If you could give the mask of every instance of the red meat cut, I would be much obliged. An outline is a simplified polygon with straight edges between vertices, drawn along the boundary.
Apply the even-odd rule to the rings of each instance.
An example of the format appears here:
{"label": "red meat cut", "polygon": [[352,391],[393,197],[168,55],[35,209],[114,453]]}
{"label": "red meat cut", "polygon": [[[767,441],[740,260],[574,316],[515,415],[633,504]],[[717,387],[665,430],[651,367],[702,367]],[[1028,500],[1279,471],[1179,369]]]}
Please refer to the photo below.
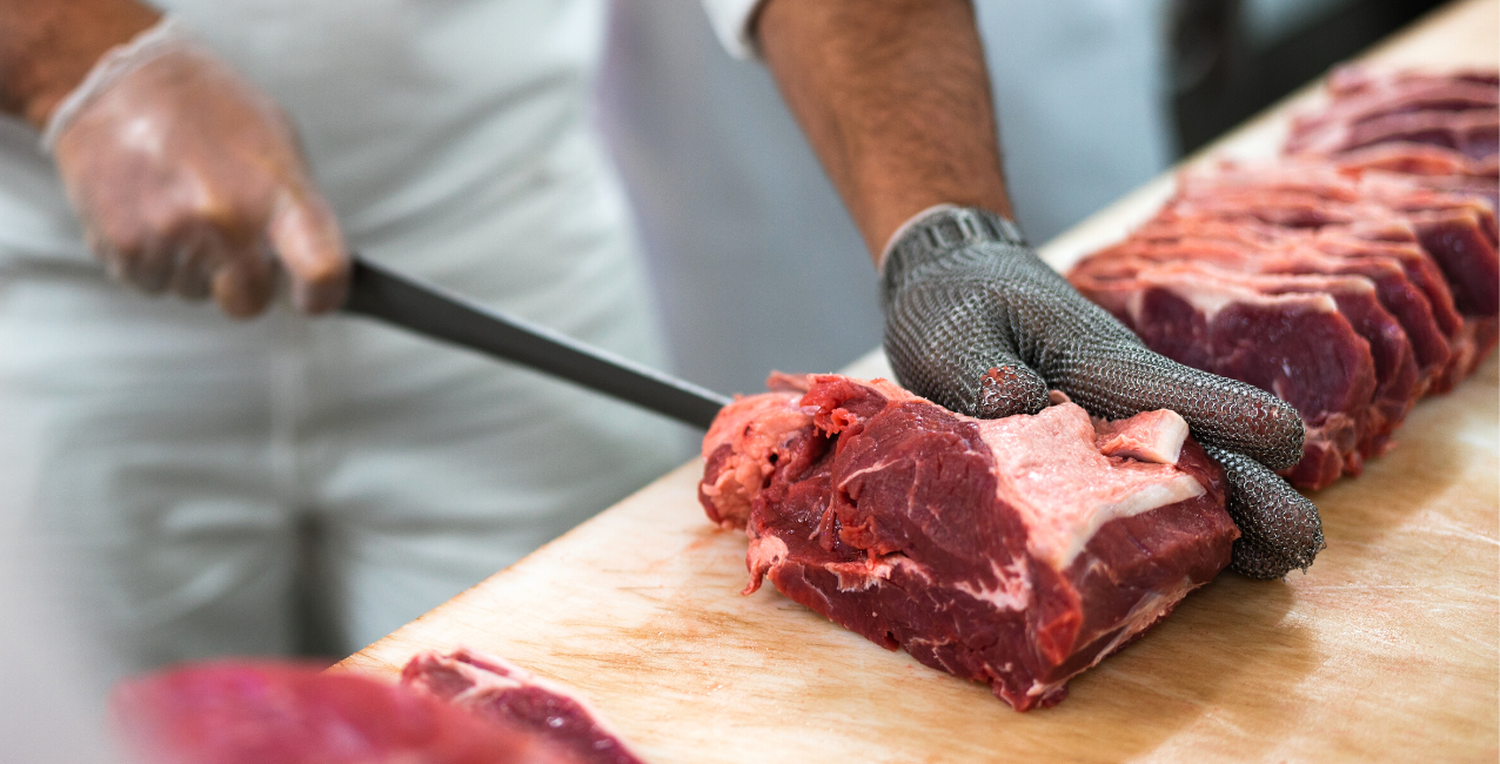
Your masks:
{"label": "red meat cut", "polygon": [[461,650],[448,657],[429,652],[413,658],[404,669],[402,685],[394,685],[352,673],[326,672],[310,665],[268,661],[223,661],[185,665],[127,681],[117,689],[111,704],[118,727],[143,764],[553,764],[642,764],[580,697],[498,658]]}
{"label": "red meat cut", "polygon": [[145,764],[478,764],[585,764],[542,738],[490,724],[461,709],[409,689],[350,674],[324,673],[314,667],[284,663],[236,661],[188,665],[124,683],[115,693],[111,707],[122,735]]}
{"label": "red meat cut", "polygon": [[1167,205],[1170,211],[1181,214],[1256,221],[1289,228],[1317,229],[1335,225],[1370,238],[1391,237],[1393,228],[1403,228],[1400,238],[1412,237],[1431,256],[1446,276],[1458,309],[1467,315],[1492,316],[1500,309],[1500,255],[1496,249],[1496,213],[1486,198],[1470,194],[1441,192],[1391,173],[1371,171],[1352,178],[1320,163],[1302,162],[1250,166],[1220,165],[1209,170],[1182,173],[1177,196]]}
{"label": "red meat cut", "polygon": [[[1403,331],[1375,299],[1373,285],[1361,278],[1295,275],[1253,275],[1227,272],[1193,261],[1154,263],[1116,256],[1082,264],[1070,277],[1080,292],[1118,317],[1152,349],[1184,364],[1243,381],[1271,392],[1294,406],[1305,423],[1304,458],[1285,473],[1295,484],[1317,489],[1330,484],[1342,474],[1360,474],[1364,457],[1376,455],[1410,406],[1417,372]],[[1114,272],[1102,272],[1105,265],[1114,266]]]}
{"label": "red meat cut", "polygon": [[1500,90],[1494,70],[1444,73],[1405,72],[1381,73],[1346,65],[1330,75],[1327,88],[1328,104],[1315,113],[1301,115],[1294,120],[1286,148],[1289,153],[1337,154],[1373,145],[1397,143],[1417,143],[1451,148],[1478,159],[1495,155],[1500,124]]}
{"label": "red meat cut", "polygon": [[[1451,297],[1441,304],[1447,307],[1447,325],[1440,319],[1424,286],[1430,285],[1447,295],[1447,288],[1439,276],[1420,284],[1414,281],[1403,258],[1384,251],[1384,247],[1330,248],[1319,237],[1265,228],[1254,228],[1216,219],[1196,220],[1160,219],[1137,230],[1130,239],[1093,256],[1086,267],[1118,272],[1118,268],[1136,269],[1136,260],[1154,263],[1195,262],[1223,270],[1249,274],[1334,275],[1363,277],[1372,285],[1383,308],[1398,321],[1411,346],[1418,373],[1416,395],[1451,385],[1456,355],[1450,335],[1456,334],[1463,321],[1451,308]],[[1409,256],[1419,265],[1427,261],[1414,249]]]}
{"label": "red meat cut", "polygon": [[409,661],[402,673],[403,685],[467,710],[501,727],[513,729],[526,735],[547,740],[582,764],[643,764],[640,760],[586,701],[566,688],[539,677],[501,658],[467,649],[460,649],[448,655],[431,652],[420,654]]}
{"label": "red meat cut", "polygon": [[698,495],[711,521],[748,533],[749,594],[767,580],[788,597],[888,649],[901,648],[925,665],[989,685],[994,694],[1020,711],[1054,704],[1066,695],[1068,680],[1139,636],[1228,564],[1238,531],[1224,508],[1223,473],[1188,435],[1186,423],[1174,412],[1148,412],[1120,422],[1094,422],[1081,408],[1060,398],[1037,415],[981,420],[959,415],[883,380],[863,381],[837,375],[771,378],[772,393],[740,398],[721,412],[704,441],[705,472]]}
{"label": "red meat cut", "polygon": [[1176,193],[1155,215],[1121,242],[1084,257],[1069,274],[1070,282],[1133,329],[1153,349],[1184,363],[1256,385],[1290,402],[1303,418],[1307,433],[1302,462],[1281,473],[1300,488],[1318,489],[1362,470],[1366,459],[1386,451],[1412,404],[1423,395],[1446,392],[1476,369],[1500,340],[1500,231],[1496,218],[1500,173],[1495,142],[1500,125],[1500,74],[1490,71],[1380,73],[1346,66],[1330,77],[1324,106],[1295,119],[1281,159],[1254,163],[1219,161],[1179,173]]}

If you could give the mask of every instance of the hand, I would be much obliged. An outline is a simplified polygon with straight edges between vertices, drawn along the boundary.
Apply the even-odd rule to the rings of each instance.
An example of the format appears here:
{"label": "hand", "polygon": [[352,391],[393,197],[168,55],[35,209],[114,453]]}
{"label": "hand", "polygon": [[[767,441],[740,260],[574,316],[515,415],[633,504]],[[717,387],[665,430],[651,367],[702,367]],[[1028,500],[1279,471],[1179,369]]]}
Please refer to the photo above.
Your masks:
{"label": "hand", "polygon": [[900,230],[884,263],[885,348],[899,381],[910,390],[961,413],[987,418],[1037,412],[1047,404],[1049,389],[1058,389],[1096,416],[1119,419],[1147,410],[1170,409],[1185,417],[1195,438],[1225,467],[1229,489],[1228,510],[1243,534],[1234,547],[1232,568],[1255,578],[1280,578],[1293,568],[1306,568],[1324,544],[1317,508],[1271,471],[1296,464],[1302,453],[1303,426],[1295,410],[1277,398],[1252,386],[1186,367],[1153,352],[1108,313],[1084,298],[1033,253],[1011,221],[981,209],[946,207],[924,213]]}
{"label": "hand", "polygon": [[103,58],[81,87],[54,111],[46,133],[69,197],[81,218],[91,247],[115,276],[153,294],[168,289],[192,300],[212,296],[226,314],[242,318],[262,312],[272,297],[279,263],[290,277],[293,303],[308,314],[330,311],[343,303],[349,268],[346,245],[332,211],[312,181],[288,117],[269,97],[205,48],[169,26],[160,26]]}

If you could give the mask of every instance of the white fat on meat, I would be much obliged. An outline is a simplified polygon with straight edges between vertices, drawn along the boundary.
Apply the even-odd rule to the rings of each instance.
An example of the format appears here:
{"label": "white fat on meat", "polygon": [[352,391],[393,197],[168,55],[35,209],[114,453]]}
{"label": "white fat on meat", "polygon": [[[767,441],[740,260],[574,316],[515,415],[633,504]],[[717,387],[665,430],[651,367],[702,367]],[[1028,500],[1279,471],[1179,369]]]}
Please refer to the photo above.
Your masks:
{"label": "white fat on meat", "polygon": [[[1242,282],[1249,277],[1241,276],[1234,281],[1213,278],[1204,273],[1157,269],[1150,269],[1137,274],[1134,281],[1144,286],[1166,289],[1189,303],[1211,322],[1219,311],[1232,304],[1247,304],[1282,307],[1294,307],[1315,312],[1334,313],[1338,310],[1334,298],[1325,293],[1266,294]],[[1147,289],[1137,289],[1129,297],[1128,310],[1133,322],[1140,323]]]}
{"label": "white fat on meat", "polygon": [[957,583],[955,588],[979,600],[988,602],[1000,610],[1023,611],[1030,605],[1033,589],[1029,568],[1024,558],[1016,558],[1003,567],[992,562],[991,567],[999,584],[993,587],[977,586],[965,581]]}
{"label": "white fat on meat", "polygon": [[824,564],[823,568],[837,576],[840,590],[845,592],[866,590],[879,583],[890,579],[894,571],[900,570],[908,576],[926,583],[931,583],[932,577],[928,570],[902,553],[891,553],[876,558],[845,562]]}
{"label": "white fat on meat", "polygon": [[[1087,412],[1076,404],[1066,403],[1045,409],[1037,415],[979,421],[980,435],[995,454],[998,496],[1015,507],[1027,529],[1029,553],[1060,571],[1066,569],[1105,523],[1204,495],[1205,489],[1197,480],[1168,463],[1134,462],[1114,465],[1097,443],[1097,432]],[[1133,418],[1115,423],[1125,438],[1131,438]],[[1161,417],[1142,418],[1140,425],[1149,429],[1161,426]],[[1168,443],[1158,443],[1164,451]]]}
{"label": "white fat on meat", "polygon": [[1189,427],[1185,420],[1174,411],[1164,409],[1139,414],[1127,420],[1112,422],[1105,420],[1094,420],[1096,439],[1100,452],[1106,456],[1126,457],[1146,462],[1175,465],[1180,457],[1181,449],[1189,433]]}

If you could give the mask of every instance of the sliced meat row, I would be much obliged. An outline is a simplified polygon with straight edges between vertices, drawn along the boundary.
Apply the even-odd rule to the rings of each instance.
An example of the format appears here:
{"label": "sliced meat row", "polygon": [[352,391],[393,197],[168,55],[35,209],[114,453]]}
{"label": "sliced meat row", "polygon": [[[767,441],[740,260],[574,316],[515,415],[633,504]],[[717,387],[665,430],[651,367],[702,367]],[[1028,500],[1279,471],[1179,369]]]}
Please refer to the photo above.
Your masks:
{"label": "sliced meat row", "polygon": [[[1295,122],[1287,147],[1290,155],[1274,162],[1217,164],[1181,173],[1176,194],[1157,215],[1121,242],[1083,259],[1068,276],[1078,289],[1129,325],[1152,349],[1192,366],[1255,384],[1296,406],[1307,427],[1303,461],[1283,474],[1297,486],[1316,490],[1362,470],[1364,461],[1383,452],[1414,402],[1423,395],[1445,392],[1479,365],[1500,337],[1500,240],[1496,219],[1495,133],[1500,109],[1495,73],[1376,75],[1348,68],[1331,77],[1328,106]],[[1475,123],[1489,124],[1488,140],[1454,138]],[[1385,128],[1397,123],[1443,126],[1431,134]]]}
{"label": "sliced meat row", "polygon": [[1431,144],[1448,148],[1493,167],[1500,124],[1500,93],[1495,70],[1442,73],[1404,72],[1383,74],[1348,65],[1331,74],[1327,85],[1328,105],[1324,109],[1294,119],[1286,148],[1287,153],[1330,155],[1380,144],[1405,143]]}
{"label": "sliced meat row", "polygon": [[1144,258],[1119,257],[1099,261],[1101,267],[1075,275],[1075,284],[1084,294],[1126,320],[1152,348],[1186,364],[1266,388],[1293,405],[1305,419],[1304,458],[1289,475],[1298,483],[1327,484],[1346,472],[1359,473],[1365,457],[1378,454],[1415,399],[1418,369],[1401,325],[1379,304],[1372,282],[1360,276],[1247,274],[1189,260],[1163,263]]}

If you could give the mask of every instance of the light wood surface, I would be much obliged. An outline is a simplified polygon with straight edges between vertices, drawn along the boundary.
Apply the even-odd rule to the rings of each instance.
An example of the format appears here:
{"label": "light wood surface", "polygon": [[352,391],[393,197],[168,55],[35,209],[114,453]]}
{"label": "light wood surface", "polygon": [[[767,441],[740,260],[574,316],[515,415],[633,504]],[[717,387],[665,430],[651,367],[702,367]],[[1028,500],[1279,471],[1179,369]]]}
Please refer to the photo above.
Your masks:
{"label": "light wood surface", "polygon": [[[393,676],[414,652],[463,645],[493,652],[582,690],[652,762],[805,762],[834,759],[867,762],[1070,761],[1497,761],[1500,749],[1500,382],[1495,358],[1453,393],[1418,403],[1391,453],[1370,463],[1365,475],[1317,493],[1329,545],[1306,576],[1297,572],[1283,582],[1254,582],[1229,573],[1190,596],[1160,628],[1072,683],[1071,697],[1053,709],[1017,714],[980,687],[924,667],[902,653],[887,652],[782,597],[769,586],[745,598],[744,536],[711,527],[695,500],[701,463],[691,462],[520,562],[346,660],[340,667]],[[1500,53],[1500,0],[1475,0],[1446,8],[1371,53],[1372,60],[1393,65],[1496,64]],[[1059,268],[1148,215],[1171,185],[1161,178],[1048,245],[1043,254]],[[1289,104],[1284,103],[1212,148],[1242,156],[1267,155],[1278,141]],[[884,360],[871,353],[851,372],[882,375]]]}

